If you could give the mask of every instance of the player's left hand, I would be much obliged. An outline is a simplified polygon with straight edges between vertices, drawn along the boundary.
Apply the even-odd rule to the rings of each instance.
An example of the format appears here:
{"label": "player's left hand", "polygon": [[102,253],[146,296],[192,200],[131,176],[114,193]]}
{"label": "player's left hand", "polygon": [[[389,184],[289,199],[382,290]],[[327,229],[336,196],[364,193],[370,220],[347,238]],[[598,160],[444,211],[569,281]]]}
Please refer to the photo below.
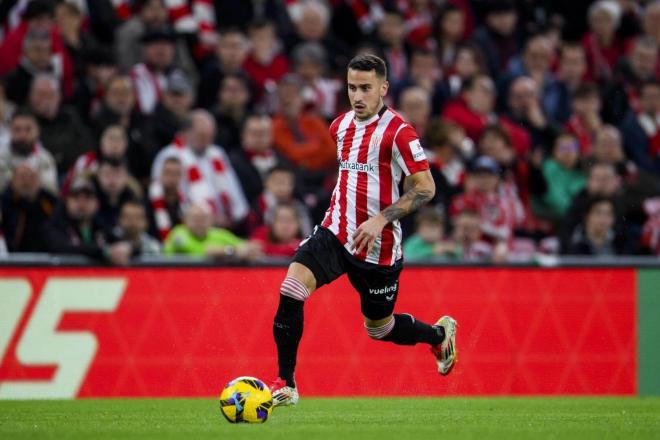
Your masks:
{"label": "player's left hand", "polygon": [[381,213],[362,223],[356,230],[353,235],[353,249],[356,254],[362,252],[362,250],[366,248],[368,253],[370,253],[377,239],[388,222]]}

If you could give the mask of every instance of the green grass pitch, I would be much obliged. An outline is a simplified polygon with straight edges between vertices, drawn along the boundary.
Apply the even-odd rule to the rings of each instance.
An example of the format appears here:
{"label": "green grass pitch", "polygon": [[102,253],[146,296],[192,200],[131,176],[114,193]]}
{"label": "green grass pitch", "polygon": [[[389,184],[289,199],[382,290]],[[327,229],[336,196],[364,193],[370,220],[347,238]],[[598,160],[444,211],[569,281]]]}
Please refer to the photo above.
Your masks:
{"label": "green grass pitch", "polygon": [[323,399],[303,398],[297,407],[276,409],[265,425],[231,425],[220,415],[217,401],[210,399],[120,399],[64,401],[0,401],[0,439],[183,439],[187,440],[210,439],[337,439],[341,440],[354,439],[518,439],[660,439],[660,398],[361,398]]}

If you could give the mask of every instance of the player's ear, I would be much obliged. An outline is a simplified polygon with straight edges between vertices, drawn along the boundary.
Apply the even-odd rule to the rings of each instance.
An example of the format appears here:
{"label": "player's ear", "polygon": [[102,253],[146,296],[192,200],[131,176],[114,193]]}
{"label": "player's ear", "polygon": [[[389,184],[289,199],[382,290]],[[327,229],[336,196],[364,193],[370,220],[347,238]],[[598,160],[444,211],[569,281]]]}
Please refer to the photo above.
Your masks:
{"label": "player's ear", "polygon": [[387,80],[383,80],[380,90],[380,95],[383,99],[386,96],[389,88],[389,83]]}

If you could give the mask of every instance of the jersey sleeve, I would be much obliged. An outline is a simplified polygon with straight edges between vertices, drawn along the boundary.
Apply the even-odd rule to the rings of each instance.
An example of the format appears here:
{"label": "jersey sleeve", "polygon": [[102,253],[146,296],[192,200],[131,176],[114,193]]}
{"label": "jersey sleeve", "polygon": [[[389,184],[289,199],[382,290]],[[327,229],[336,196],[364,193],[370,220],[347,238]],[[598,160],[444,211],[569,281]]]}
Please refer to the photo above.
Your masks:
{"label": "jersey sleeve", "polygon": [[416,132],[410,125],[407,124],[399,130],[395,136],[393,146],[393,156],[398,164],[402,169],[406,176],[429,169],[429,165],[426,156]]}
{"label": "jersey sleeve", "polygon": [[337,140],[337,136],[338,130],[341,120],[345,115],[341,115],[333,120],[329,127],[329,132],[332,139],[335,144],[336,144]]}

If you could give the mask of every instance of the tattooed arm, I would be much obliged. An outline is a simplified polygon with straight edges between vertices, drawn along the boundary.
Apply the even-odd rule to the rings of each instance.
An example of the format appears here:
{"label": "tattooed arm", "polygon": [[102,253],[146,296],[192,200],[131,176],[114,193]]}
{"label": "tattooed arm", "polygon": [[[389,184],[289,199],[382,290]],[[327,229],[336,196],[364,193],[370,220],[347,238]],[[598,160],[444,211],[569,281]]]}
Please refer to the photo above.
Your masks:
{"label": "tattooed arm", "polygon": [[358,254],[363,248],[367,247],[367,252],[371,251],[377,237],[381,234],[382,230],[387,224],[399,219],[415,211],[432,199],[435,193],[435,185],[432,177],[430,171],[426,170],[412,174],[406,178],[405,184],[412,186],[398,200],[375,216],[366,221],[359,226],[353,235],[354,244],[354,248]]}

